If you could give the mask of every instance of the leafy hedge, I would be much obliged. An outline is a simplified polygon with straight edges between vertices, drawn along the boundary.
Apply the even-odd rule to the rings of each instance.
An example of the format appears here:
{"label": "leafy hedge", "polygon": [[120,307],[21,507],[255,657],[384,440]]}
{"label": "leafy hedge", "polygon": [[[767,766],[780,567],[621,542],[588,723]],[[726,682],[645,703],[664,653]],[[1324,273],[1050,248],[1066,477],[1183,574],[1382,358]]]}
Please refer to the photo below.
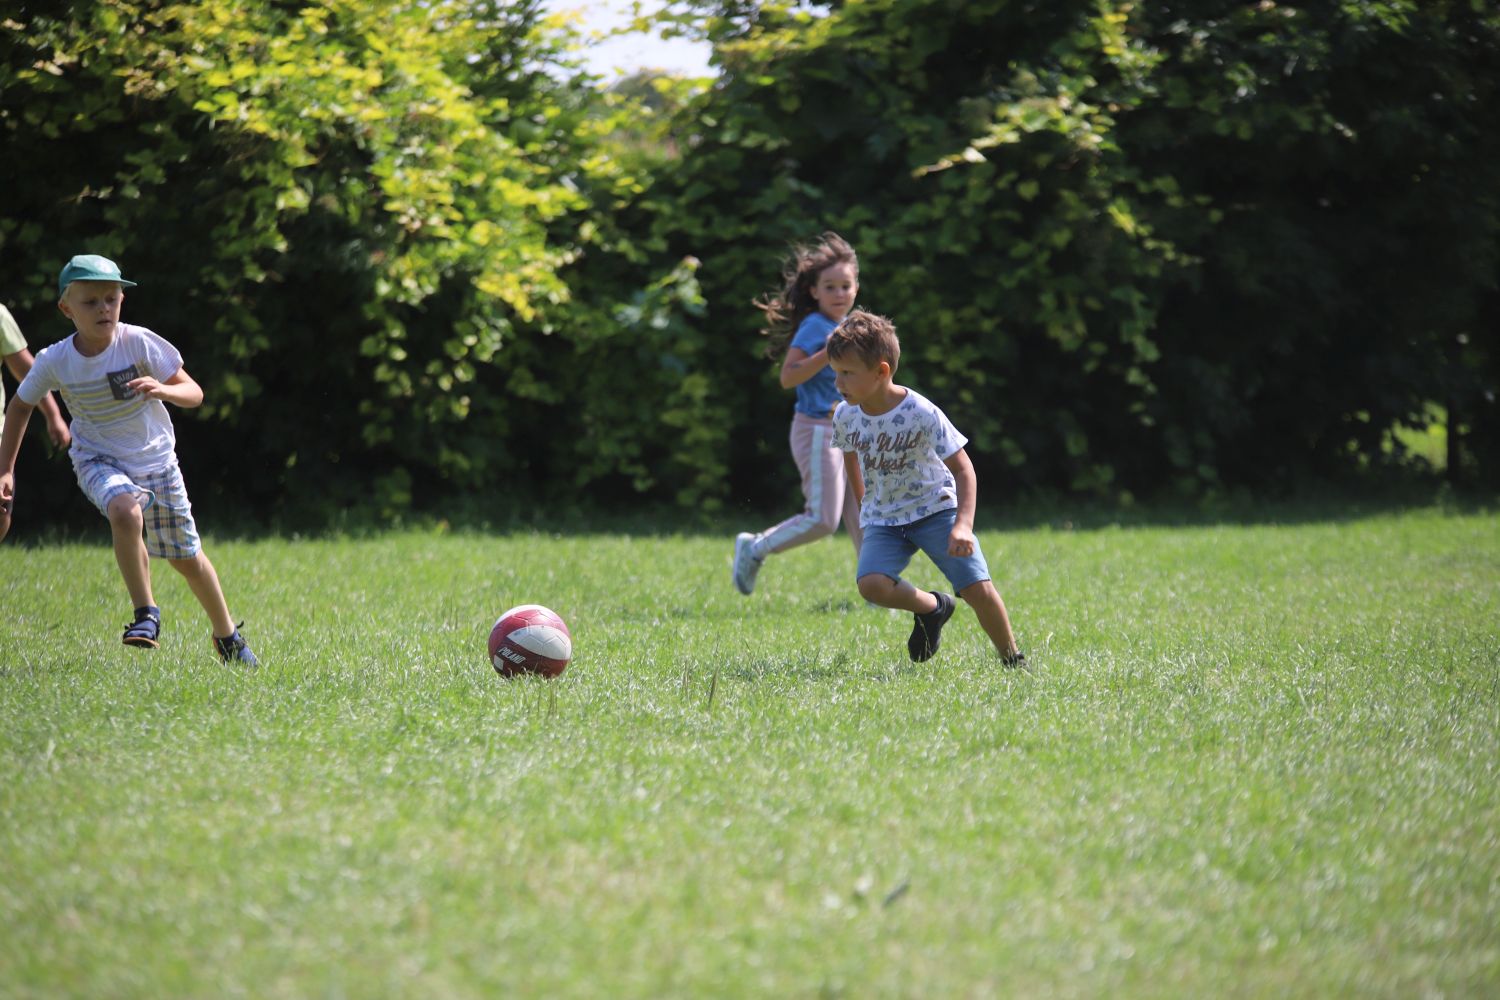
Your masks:
{"label": "leafy hedge", "polygon": [[[1,167],[13,206],[0,221],[4,292],[37,347],[69,331],[53,307],[56,268],[83,248],[117,257],[140,287],[129,292],[125,318],[151,326],[178,343],[207,394],[207,406],[178,418],[180,447],[199,496],[211,489],[244,509],[320,519],[366,505],[391,518],[467,495],[554,497],[602,475],[621,475],[649,489],[659,462],[677,477],[680,434],[637,422],[634,431],[582,359],[610,357],[632,377],[679,313],[696,307],[690,268],[636,251],[609,218],[644,182],[607,147],[627,106],[604,95],[568,61],[572,35],[542,19],[541,3],[255,2],[236,5],[102,1],[90,4],[30,4],[6,23],[0,113],[7,149],[27,150]],[[680,424],[692,422],[701,389],[674,377],[654,396]],[[679,491],[701,474],[691,467],[670,483]],[[569,284],[600,279],[579,297]]]}
{"label": "leafy hedge", "polygon": [[862,1],[812,15],[788,5],[738,6],[713,25],[725,75],[683,115],[697,140],[676,172],[658,181],[656,227],[670,243],[701,255],[712,324],[738,333],[719,380],[748,387],[736,401],[747,414],[734,468],[762,466],[760,434],[786,407],[738,354],[754,317],[742,306],[772,275],[770,248],[801,234],[835,227],[862,252],[863,304],[893,317],[906,337],[905,377],[937,398],[972,438],[982,483],[1106,493],[1262,489],[1394,463],[1393,429],[1426,424],[1437,400],[1470,435],[1465,468],[1495,477],[1499,445],[1493,341],[1500,153],[1482,112],[1499,96],[1500,15],[1483,3],[1054,3]]}
{"label": "leafy hedge", "polygon": [[[664,19],[713,39],[719,76],[708,88],[644,79],[606,93],[570,60],[576,38],[536,0],[509,3],[255,0],[236,5],[100,0],[24,4],[0,22],[0,191],[0,291],[38,347],[69,332],[54,307],[56,267],[83,249],[116,256],[135,280],[125,313],[177,342],[209,402],[176,422],[194,496],[273,520],[326,521],[354,508],[397,520],[412,512],[650,501],[695,511],[783,505],[795,492],[783,445],[790,404],[760,353],[751,299],[773,284],[787,242],[832,227],[861,251],[864,305],[894,317],[906,340],[902,377],[937,399],[971,438],[984,489],[1076,490],[1102,495],[1268,487],[1398,461],[1391,432],[1447,407],[1465,471],[1496,476],[1500,359],[1494,350],[1500,150],[1483,112],[1499,97],[1500,15],[1479,2],[1170,3],[865,0],[857,4],[675,2]],[[36,509],[67,510],[71,477],[48,473],[33,442],[21,468]]]}

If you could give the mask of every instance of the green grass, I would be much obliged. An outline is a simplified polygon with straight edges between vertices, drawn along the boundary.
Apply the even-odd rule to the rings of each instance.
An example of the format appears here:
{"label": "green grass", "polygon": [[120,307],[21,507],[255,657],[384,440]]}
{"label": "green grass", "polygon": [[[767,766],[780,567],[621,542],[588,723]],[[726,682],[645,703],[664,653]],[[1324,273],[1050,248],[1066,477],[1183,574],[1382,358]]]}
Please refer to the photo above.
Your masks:
{"label": "green grass", "polygon": [[[960,607],[934,661],[913,666],[903,652],[910,618],[866,607],[853,588],[849,546],[832,540],[770,560],[751,599],[728,585],[730,537],[404,533],[357,541],[214,541],[208,548],[265,667],[249,675],[216,664],[203,616],[170,569],[158,572],[165,646],[153,654],[118,645],[128,605],[105,542],[0,548],[0,885],[0,994],[6,997],[757,996],[1496,996],[1500,978],[1500,516],[1426,509],[1321,522],[982,531],[980,535],[1033,669],[1005,672],[969,611]],[[565,614],[575,634],[576,659],[559,681],[499,679],[484,658],[488,626],[505,606],[536,600]],[[920,558],[911,576],[921,586],[939,582]]]}

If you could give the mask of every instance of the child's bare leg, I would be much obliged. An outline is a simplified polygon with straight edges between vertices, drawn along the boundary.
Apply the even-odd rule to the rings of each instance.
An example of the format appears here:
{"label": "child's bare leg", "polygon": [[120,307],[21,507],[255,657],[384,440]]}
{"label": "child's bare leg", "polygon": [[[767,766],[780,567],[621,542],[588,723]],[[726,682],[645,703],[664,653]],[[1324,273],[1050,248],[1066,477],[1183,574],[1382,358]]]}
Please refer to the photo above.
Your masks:
{"label": "child's bare leg", "polygon": [[970,585],[958,593],[973,609],[980,623],[1002,657],[1008,660],[1014,658],[1019,650],[1004,603],[991,581],[985,580]]}
{"label": "child's bare leg", "polygon": [[907,611],[916,614],[928,614],[938,607],[937,598],[930,592],[919,590],[905,580],[895,580],[881,573],[873,573],[859,577],[857,583],[860,594],[868,601],[879,606]]}
{"label": "child's bare leg", "polygon": [[170,564],[184,577],[189,587],[204,609],[211,621],[214,637],[226,638],[234,634],[236,628],[233,622],[215,570],[205,553],[200,550],[195,556],[181,559],[169,559]]}
{"label": "child's bare leg", "polygon": [[134,608],[155,606],[150,577],[149,556],[143,540],[143,517],[138,496],[131,494],[120,494],[111,499],[107,506],[108,518],[111,527],[114,553]]}

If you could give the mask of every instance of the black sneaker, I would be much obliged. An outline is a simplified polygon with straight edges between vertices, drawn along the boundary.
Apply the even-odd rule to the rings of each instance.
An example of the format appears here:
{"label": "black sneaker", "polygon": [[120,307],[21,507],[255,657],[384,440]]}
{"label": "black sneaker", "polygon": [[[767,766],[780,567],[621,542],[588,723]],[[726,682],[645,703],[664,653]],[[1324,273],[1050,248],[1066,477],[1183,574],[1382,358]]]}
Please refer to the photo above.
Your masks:
{"label": "black sneaker", "polygon": [[135,621],[126,626],[122,639],[124,645],[154,649],[159,647],[160,621],[159,607],[154,606],[145,606],[135,609]]}
{"label": "black sneaker", "polygon": [[938,603],[936,608],[931,612],[923,614],[914,614],[914,626],[908,640],[908,650],[911,660],[915,662],[923,662],[935,654],[939,647],[942,628],[952,615],[956,607],[954,598],[942,592],[932,592]]}
{"label": "black sneaker", "polygon": [[238,663],[250,668],[259,667],[258,659],[248,646],[237,626],[234,632],[228,637],[213,637],[215,651],[224,663]]}
{"label": "black sneaker", "polygon": [[1007,656],[1001,655],[1003,667],[1023,670],[1028,669],[1028,664],[1025,653],[1019,650],[1013,655]]}

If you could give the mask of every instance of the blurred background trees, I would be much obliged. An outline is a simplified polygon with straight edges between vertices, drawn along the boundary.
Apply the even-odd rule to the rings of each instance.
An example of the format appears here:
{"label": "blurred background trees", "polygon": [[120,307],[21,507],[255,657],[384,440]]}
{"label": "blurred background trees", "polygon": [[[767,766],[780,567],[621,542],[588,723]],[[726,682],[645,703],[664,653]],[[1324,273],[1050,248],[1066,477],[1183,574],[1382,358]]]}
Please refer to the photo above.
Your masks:
{"label": "blurred background trees", "polygon": [[[902,379],[935,398],[968,436],[984,493],[1079,493],[1106,499],[1253,494],[1348,476],[1377,484],[1441,467],[1452,477],[1494,484],[1500,447],[1499,301],[1500,141],[1490,123],[1500,78],[1500,12],[1479,0],[1315,3],[875,0],[841,3],[678,2],[647,6],[659,24],[712,42],[715,77],[698,82],[642,72],[606,88],[577,61],[578,37],[539,3],[251,0],[235,6],[140,1],[22,2],[0,20],[0,291],[37,349],[71,332],[54,306],[56,269],[76,251],[113,255],[135,281],[124,314],[175,341],[210,402],[175,419],[194,497],[271,524],[324,523],[354,509],[388,520],[457,510],[492,517],[519,506],[667,504],[692,512],[783,506],[796,491],[783,446],[790,406],[761,350],[752,298],[773,286],[788,243],[835,228],[861,252],[863,306],[893,317],[904,337]],[[20,469],[35,510],[66,514],[75,490],[34,439]]]}

